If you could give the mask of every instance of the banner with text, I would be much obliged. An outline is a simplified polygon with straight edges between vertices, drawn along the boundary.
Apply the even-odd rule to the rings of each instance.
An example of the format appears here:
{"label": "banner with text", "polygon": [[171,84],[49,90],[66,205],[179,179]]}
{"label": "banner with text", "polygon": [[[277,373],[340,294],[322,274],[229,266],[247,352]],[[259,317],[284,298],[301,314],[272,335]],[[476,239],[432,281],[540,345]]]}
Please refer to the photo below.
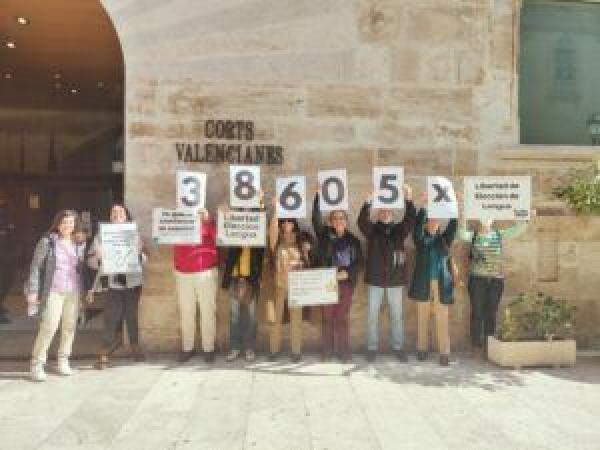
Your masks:
{"label": "banner with text", "polygon": [[288,272],[288,300],[289,306],[306,306],[315,305],[334,304],[338,302],[338,292],[337,269],[332,268],[326,269],[315,269],[295,270]]}
{"label": "banner with text", "polygon": [[481,177],[465,177],[464,186],[465,218],[471,219],[518,220],[529,220],[531,208],[531,176],[483,176]]}
{"label": "banner with text", "polygon": [[121,224],[103,223],[100,224],[100,237],[102,249],[102,274],[108,274],[135,273],[140,273],[142,270],[139,251],[139,236],[136,223],[130,222]]}
{"label": "banner with text", "polygon": [[153,211],[153,230],[152,235],[154,242],[160,245],[164,244],[168,245],[187,244],[201,244],[201,221],[198,213],[193,209],[182,208],[176,209],[155,208]]}
{"label": "banner with text", "polygon": [[217,245],[227,247],[249,246],[252,247],[265,247],[266,241],[266,216],[264,212],[258,212],[218,211]]}

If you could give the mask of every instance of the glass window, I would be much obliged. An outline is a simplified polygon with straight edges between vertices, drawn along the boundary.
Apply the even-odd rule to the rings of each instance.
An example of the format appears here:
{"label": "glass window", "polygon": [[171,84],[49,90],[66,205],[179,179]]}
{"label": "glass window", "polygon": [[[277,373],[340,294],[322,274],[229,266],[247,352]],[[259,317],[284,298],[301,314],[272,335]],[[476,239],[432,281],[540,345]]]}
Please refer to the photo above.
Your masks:
{"label": "glass window", "polygon": [[600,126],[600,3],[580,1],[524,0],[521,21],[519,108],[522,144],[577,145],[591,145],[593,141],[592,133]]}

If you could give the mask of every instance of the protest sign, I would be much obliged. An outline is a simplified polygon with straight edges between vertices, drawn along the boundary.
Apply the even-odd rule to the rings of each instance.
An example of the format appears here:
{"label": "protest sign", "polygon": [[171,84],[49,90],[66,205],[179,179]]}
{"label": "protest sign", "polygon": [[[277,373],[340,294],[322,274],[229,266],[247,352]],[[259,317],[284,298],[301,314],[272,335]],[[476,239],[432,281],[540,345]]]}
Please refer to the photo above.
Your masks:
{"label": "protest sign", "polygon": [[464,186],[465,218],[484,220],[488,219],[499,220],[529,220],[531,208],[531,176],[485,176],[483,177],[465,177]]}
{"label": "protest sign", "polygon": [[277,198],[276,211],[277,218],[306,218],[306,182],[304,176],[292,176],[277,178],[276,183],[276,194]]}
{"label": "protest sign", "polygon": [[428,203],[427,210],[429,218],[446,219],[458,217],[458,206],[456,196],[451,181],[446,178],[438,176],[427,177],[427,195]]}
{"label": "protest sign", "polygon": [[347,175],[345,169],[340,169],[336,170],[318,171],[318,180],[321,188],[320,193],[320,207],[321,211],[343,210],[348,210],[348,192]]}
{"label": "protest sign", "polygon": [[108,274],[131,273],[138,273],[142,271],[139,250],[139,237],[136,224],[131,222],[121,224],[100,223],[100,237],[102,249],[102,274]]}
{"label": "protest sign", "polygon": [[152,234],[154,242],[158,244],[201,244],[201,221],[198,213],[193,209],[184,208],[174,209],[155,208],[153,211],[153,230]]}
{"label": "protest sign", "polygon": [[295,270],[288,272],[288,298],[289,306],[300,306],[317,305],[334,304],[338,302],[338,292],[337,269],[333,268],[315,269]]}
{"label": "protest sign", "polygon": [[232,165],[230,168],[230,206],[234,208],[255,208],[260,207],[260,166],[240,166]]}
{"label": "protest sign", "polygon": [[177,196],[177,207],[182,208],[205,209],[206,193],[206,174],[200,172],[178,171],[176,176]]}
{"label": "protest sign", "polygon": [[404,209],[404,203],[403,188],[404,180],[402,167],[373,167],[373,208]]}
{"label": "protest sign", "polygon": [[264,247],[266,243],[266,216],[264,212],[258,212],[218,211],[217,245],[226,247],[233,246],[241,246]]}

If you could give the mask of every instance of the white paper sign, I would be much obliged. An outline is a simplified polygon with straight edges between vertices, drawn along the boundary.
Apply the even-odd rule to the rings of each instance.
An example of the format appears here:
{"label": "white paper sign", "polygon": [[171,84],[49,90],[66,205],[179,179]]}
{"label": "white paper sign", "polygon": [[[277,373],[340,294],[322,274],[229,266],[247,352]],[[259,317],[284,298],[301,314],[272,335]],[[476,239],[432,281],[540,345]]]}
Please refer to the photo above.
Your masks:
{"label": "white paper sign", "polygon": [[172,209],[156,208],[153,211],[153,229],[152,236],[155,243],[160,244],[201,244],[201,221],[199,215],[196,210],[187,208]]}
{"label": "white paper sign", "polygon": [[276,211],[277,218],[306,218],[306,181],[304,176],[292,176],[290,177],[276,178],[276,194],[277,198]]}
{"label": "white paper sign", "polygon": [[177,208],[186,208],[201,209],[205,208],[206,194],[206,182],[207,178],[205,173],[185,171],[178,171],[176,176],[177,180]]}
{"label": "white paper sign", "polygon": [[338,292],[337,269],[332,268],[326,269],[315,269],[295,270],[288,272],[288,304],[291,306],[302,306],[315,305],[334,304],[338,302]]}
{"label": "white paper sign", "polygon": [[237,247],[241,246],[260,247],[265,247],[266,243],[266,214],[263,212],[243,212],[231,211],[227,212],[219,211],[218,216],[217,245],[228,247],[232,246]]}
{"label": "white paper sign", "polygon": [[129,222],[122,224],[100,223],[100,237],[102,249],[102,274],[108,274],[133,273],[138,273],[142,271],[138,245],[139,237],[136,223]]}
{"label": "white paper sign", "polygon": [[255,208],[260,207],[260,166],[240,166],[232,165],[230,168],[230,206],[233,208]]}
{"label": "white paper sign", "polygon": [[456,196],[451,181],[444,177],[435,176],[431,177],[427,177],[427,183],[428,205],[427,209],[429,218],[446,219],[458,217],[458,206]]}
{"label": "white paper sign", "polygon": [[320,198],[320,202],[319,202],[321,211],[344,210],[348,210],[348,194],[347,175],[345,169],[340,169],[336,170],[318,171],[318,182],[321,187]]}
{"label": "white paper sign", "polygon": [[374,184],[373,189],[374,194],[373,199],[373,208],[403,209],[405,207],[403,187],[404,181],[403,167],[373,167],[373,180]]}
{"label": "white paper sign", "polygon": [[531,176],[486,176],[484,177],[464,177],[464,185],[465,219],[477,219],[484,220],[488,219],[501,220],[529,220],[531,208]]}

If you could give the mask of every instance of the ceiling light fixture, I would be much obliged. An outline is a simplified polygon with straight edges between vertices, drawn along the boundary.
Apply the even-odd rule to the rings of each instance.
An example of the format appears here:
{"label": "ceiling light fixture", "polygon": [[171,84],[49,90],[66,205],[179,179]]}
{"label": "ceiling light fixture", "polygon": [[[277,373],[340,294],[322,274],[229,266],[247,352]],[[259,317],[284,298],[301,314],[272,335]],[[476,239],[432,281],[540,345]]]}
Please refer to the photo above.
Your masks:
{"label": "ceiling light fixture", "polygon": [[15,49],[16,47],[16,45],[14,41],[7,41],[5,45],[7,45],[5,46],[11,49]]}
{"label": "ceiling light fixture", "polygon": [[20,25],[25,26],[30,24],[30,20],[27,18],[23,16],[20,16],[16,18],[17,23]]}
{"label": "ceiling light fixture", "polygon": [[78,94],[79,92],[79,90],[75,88],[73,88],[70,90],[71,94]]}

